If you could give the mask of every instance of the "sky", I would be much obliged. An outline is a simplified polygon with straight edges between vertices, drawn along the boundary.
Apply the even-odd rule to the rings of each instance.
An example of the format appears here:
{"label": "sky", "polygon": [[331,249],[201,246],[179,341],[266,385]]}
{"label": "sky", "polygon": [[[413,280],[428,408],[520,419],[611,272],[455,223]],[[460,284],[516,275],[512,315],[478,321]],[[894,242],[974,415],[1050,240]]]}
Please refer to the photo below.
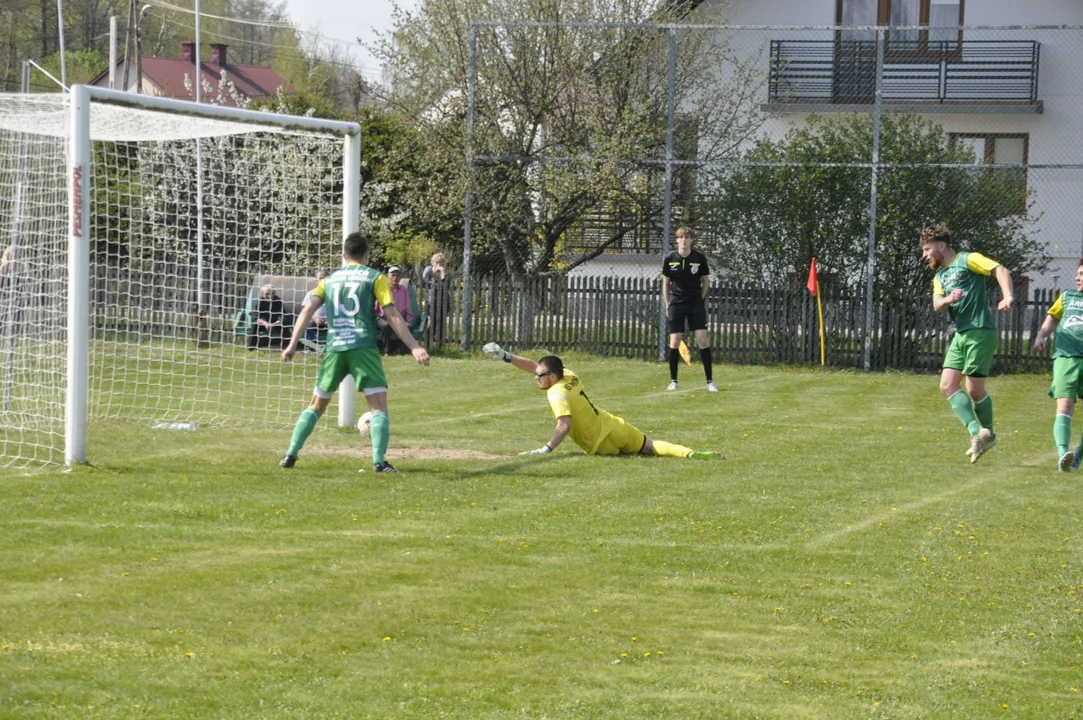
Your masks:
{"label": "sky", "polygon": [[[379,81],[381,74],[381,62],[356,43],[356,38],[375,43],[376,35],[372,30],[389,31],[392,27],[392,0],[363,0],[345,3],[341,0],[286,0],[286,13],[301,31],[316,31],[325,36],[337,40],[349,41],[352,53],[361,66],[363,74],[369,79]],[[399,0],[400,6],[410,9],[416,6],[416,0]]]}

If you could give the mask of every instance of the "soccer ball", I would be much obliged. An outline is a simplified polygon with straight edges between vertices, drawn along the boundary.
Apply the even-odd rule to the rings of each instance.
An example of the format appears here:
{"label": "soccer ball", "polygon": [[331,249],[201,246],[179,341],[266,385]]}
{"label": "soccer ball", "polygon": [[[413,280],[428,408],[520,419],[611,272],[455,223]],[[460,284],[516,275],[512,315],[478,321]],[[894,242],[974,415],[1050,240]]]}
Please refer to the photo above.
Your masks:
{"label": "soccer ball", "polygon": [[372,412],[366,412],[358,418],[357,429],[362,437],[369,437],[371,430],[371,421],[373,416]]}

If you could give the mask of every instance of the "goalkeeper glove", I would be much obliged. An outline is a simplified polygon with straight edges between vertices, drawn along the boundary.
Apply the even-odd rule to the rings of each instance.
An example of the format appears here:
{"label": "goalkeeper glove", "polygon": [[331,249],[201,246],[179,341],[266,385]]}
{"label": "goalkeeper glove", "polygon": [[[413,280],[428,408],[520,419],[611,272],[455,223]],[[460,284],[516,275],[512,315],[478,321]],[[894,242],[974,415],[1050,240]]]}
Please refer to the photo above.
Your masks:
{"label": "goalkeeper glove", "polygon": [[542,455],[552,453],[553,449],[547,444],[542,447],[538,449],[519,453],[519,456]]}
{"label": "goalkeeper glove", "polygon": [[483,346],[482,351],[495,359],[502,360],[505,362],[511,362],[512,354],[504,350],[495,342],[490,342]]}

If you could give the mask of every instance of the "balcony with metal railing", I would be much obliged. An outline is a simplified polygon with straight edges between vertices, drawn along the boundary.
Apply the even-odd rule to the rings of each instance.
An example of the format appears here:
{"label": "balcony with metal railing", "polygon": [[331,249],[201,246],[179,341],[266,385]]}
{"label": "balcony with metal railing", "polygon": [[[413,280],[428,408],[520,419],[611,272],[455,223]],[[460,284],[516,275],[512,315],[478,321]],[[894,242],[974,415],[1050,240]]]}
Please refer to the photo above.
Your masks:
{"label": "balcony with metal railing", "polygon": [[[915,40],[889,40],[885,45],[881,101],[886,110],[922,113],[1041,114],[1044,105],[1038,98],[1040,43],[1033,41],[1001,40],[969,40],[931,41],[923,38]],[[770,45],[768,99],[762,109],[774,112],[867,112],[875,97],[877,57],[876,40],[773,40]]]}

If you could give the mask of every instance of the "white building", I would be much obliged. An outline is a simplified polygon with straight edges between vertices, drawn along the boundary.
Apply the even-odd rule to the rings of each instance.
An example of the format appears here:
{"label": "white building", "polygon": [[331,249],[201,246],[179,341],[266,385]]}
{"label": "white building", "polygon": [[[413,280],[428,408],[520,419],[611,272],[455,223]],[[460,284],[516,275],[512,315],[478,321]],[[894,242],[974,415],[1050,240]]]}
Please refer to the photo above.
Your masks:
{"label": "white building", "polygon": [[[876,32],[832,30],[836,27],[881,25],[888,29],[883,92],[885,112],[910,112],[940,125],[961,146],[973,150],[975,161],[1033,165],[1024,175],[1038,221],[1030,229],[1046,245],[1053,260],[1046,276],[1032,279],[1032,287],[1069,286],[1083,251],[1083,170],[1046,167],[1056,165],[1083,165],[1083,30],[1058,27],[1083,25],[1083,0],[707,0],[686,21],[749,27],[724,31],[735,52],[763,70],[758,106],[768,116],[762,132],[775,138],[804,123],[811,113],[872,112],[876,63]],[[575,274],[652,275],[661,264],[658,255],[620,263],[609,253],[579,267]],[[930,30],[890,31],[892,27],[923,26]],[[762,26],[817,27],[822,29],[766,29]]]}
{"label": "white building", "polygon": [[[731,0],[701,7],[700,18],[740,26],[930,26],[929,31],[889,31],[883,85],[884,110],[914,113],[942,126],[958,143],[975,151],[975,162],[1020,163],[1031,165],[1083,165],[1083,30],[1053,26],[1083,26],[1083,0]],[[770,77],[762,109],[770,114],[766,132],[777,136],[806,119],[809,113],[871,112],[875,75],[875,34],[869,31],[751,30],[733,32],[733,42],[758,55]],[[1027,186],[1033,197],[1037,236],[1046,243],[1053,261],[1045,278],[1033,278],[1032,287],[1069,286],[1083,251],[1083,170],[1036,167],[1026,173]]]}

